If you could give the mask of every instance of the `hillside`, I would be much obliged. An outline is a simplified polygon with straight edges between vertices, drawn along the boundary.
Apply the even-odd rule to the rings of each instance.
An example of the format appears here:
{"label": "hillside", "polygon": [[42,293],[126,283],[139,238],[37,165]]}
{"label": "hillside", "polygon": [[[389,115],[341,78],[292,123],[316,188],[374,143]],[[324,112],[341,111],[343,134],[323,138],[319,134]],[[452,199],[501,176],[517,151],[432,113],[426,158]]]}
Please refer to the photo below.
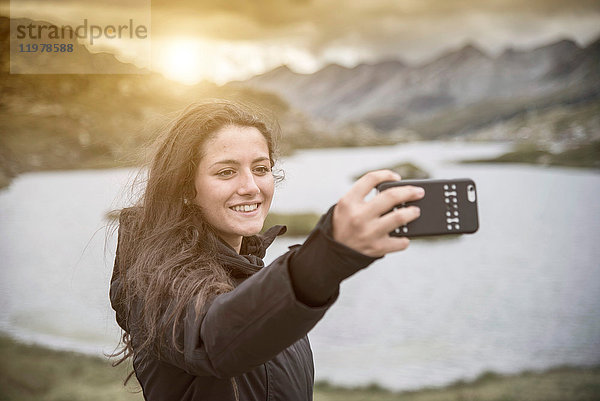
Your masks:
{"label": "hillside", "polygon": [[360,122],[384,133],[400,129],[416,132],[422,139],[436,139],[459,135],[533,111],[541,111],[571,105],[587,105],[600,100],[600,38],[583,49],[568,39],[528,51],[508,49],[495,58],[472,45],[467,45],[422,65],[409,66],[399,61],[388,61],[372,64],[360,64],[352,68],[330,65],[312,74],[298,74],[283,66],[238,84],[242,86],[271,91],[278,94],[295,107],[315,118],[338,123]]}
{"label": "hillside", "polygon": [[[188,86],[167,80],[161,75],[141,70],[131,64],[124,64],[108,53],[91,54],[81,44],[73,55],[76,59],[47,59],[49,72],[63,71],[70,63],[79,62],[125,72],[128,74],[65,74],[23,75],[9,74],[9,19],[0,16],[0,187],[7,184],[13,176],[21,172],[50,169],[97,168],[139,164],[143,157],[142,151],[173,112],[203,98],[230,98],[256,103],[271,111],[279,120],[284,134],[280,145],[282,152],[286,153],[297,147],[333,145],[338,137],[325,127],[316,127],[301,113],[290,108],[286,101],[274,94],[255,89],[225,85],[221,87],[209,82]],[[339,136],[350,145],[384,142],[369,132],[349,131],[346,136]],[[17,69],[27,71],[27,65],[19,65]]]}
{"label": "hillside", "polygon": [[[312,74],[298,74],[283,66],[244,82],[235,82],[220,86],[207,82],[188,87],[122,62],[109,53],[91,54],[82,45],[78,50],[78,60],[69,60],[122,71],[129,74],[76,75],[70,74],[21,75],[9,74],[9,18],[0,17],[0,187],[7,185],[11,177],[22,172],[52,169],[90,168],[136,165],[142,161],[145,144],[151,141],[172,113],[195,101],[209,97],[225,97],[258,103],[272,111],[282,126],[281,151],[286,154],[298,148],[380,145],[423,139],[517,140],[531,142],[546,149],[558,144],[561,149],[587,145],[600,137],[600,39],[583,49],[568,40],[529,51],[508,50],[494,59],[471,44],[419,66],[411,66],[395,60],[387,60],[374,64],[362,64],[352,68],[330,65]],[[62,71],[61,61],[49,60],[48,71]]]}

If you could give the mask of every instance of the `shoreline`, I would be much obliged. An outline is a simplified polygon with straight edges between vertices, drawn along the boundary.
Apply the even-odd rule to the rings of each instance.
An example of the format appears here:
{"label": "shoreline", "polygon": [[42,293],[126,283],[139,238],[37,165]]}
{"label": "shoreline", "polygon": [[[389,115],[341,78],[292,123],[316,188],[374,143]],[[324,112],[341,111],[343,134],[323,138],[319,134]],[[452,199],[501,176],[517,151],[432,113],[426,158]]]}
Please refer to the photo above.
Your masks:
{"label": "shoreline", "polygon": [[[20,401],[54,399],[86,400],[144,400],[137,384],[124,387],[123,383],[130,366],[112,367],[108,358],[71,351],[57,350],[34,344],[27,344],[15,339],[4,333],[0,333],[0,349],[3,356],[0,360],[0,399]],[[404,400],[408,401],[475,400],[530,400],[549,401],[591,400],[600,398],[600,365],[590,366],[563,365],[540,371],[524,371],[520,373],[507,375],[485,371],[472,381],[459,380],[443,387],[425,387],[420,389],[396,392],[375,384],[356,387],[337,386],[326,381],[315,382],[314,401],[357,401],[361,400],[388,401]]]}
{"label": "shoreline", "polygon": [[[600,170],[600,140],[592,141],[558,153],[553,153],[534,143],[524,143],[517,140],[491,140],[479,141],[466,138],[459,141],[466,144],[479,143],[496,144],[500,143],[512,145],[513,149],[505,152],[495,157],[455,160],[456,164],[521,164],[548,167],[576,168],[590,170]],[[98,170],[124,168],[140,168],[139,161],[116,159],[103,155],[82,160],[77,164],[53,161],[34,166],[17,166],[10,163],[0,153],[0,190],[8,188],[13,180],[21,174],[33,172],[87,170]],[[398,160],[396,165],[386,167],[400,171],[403,177],[410,178],[426,178],[429,174],[408,160]],[[457,139],[447,138],[440,140],[421,140],[409,142],[399,142],[387,144],[379,144],[365,145],[359,147],[382,147],[404,145],[412,143],[421,143],[436,142],[455,143]],[[339,146],[326,146],[318,148],[296,148],[292,151],[304,151],[357,148],[356,147],[339,144]],[[289,153],[281,158],[290,157]]]}
{"label": "shoreline", "polygon": [[0,342],[4,339],[8,339],[19,344],[35,346],[53,351],[64,352],[71,352],[87,356],[102,358],[106,354],[112,352],[119,340],[117,336],[113,345],[106,344],[102,345],[75,339],[67,339],[58,335],[46,334],[42,334],[22,329],[16,329],[11,326],[2,326],[0,329]]}

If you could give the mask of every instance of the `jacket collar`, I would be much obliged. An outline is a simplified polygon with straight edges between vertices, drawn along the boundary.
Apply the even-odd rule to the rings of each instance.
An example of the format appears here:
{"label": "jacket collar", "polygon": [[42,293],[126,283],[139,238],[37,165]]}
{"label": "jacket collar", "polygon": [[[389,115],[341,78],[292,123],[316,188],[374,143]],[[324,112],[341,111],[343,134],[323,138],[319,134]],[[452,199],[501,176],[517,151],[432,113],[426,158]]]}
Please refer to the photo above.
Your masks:
{"label": "jacket collar", "polygon": [[268,229],[262,234],[243,237],[240,251],[240,255],[229,245],[222,240],[219,241],[220,245],[220,252],[218,256],[219,261],[232,270],[232,276],[238,278],[245,278],[253,274],[265,266],[263,259],[266,253],[266,249],[270,246],[277,236],[284,234],[287,230],[286,226],[277,225]]}

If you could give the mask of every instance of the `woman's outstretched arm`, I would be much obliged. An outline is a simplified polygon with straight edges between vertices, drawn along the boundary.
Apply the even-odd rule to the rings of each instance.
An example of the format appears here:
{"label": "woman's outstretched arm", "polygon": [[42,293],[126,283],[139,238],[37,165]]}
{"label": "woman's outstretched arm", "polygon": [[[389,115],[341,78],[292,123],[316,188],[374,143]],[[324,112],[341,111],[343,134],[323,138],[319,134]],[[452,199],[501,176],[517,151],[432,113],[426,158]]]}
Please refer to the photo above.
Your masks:
{"label": "woman's outstretched arm", "polygon": [[[388,169],[367,173],[357,181],[324,218],[332,220],[320,223],[317,228],[322,231],[321,235],[327,241],[320,241],[313,246],[300,248],[293,257],[290,266],[294,288],[299,299],[308,305],[316,306],[325,304],[338,290],[341,281],[358,271],[360,267],[340,260],[336,263],[325,265],[319,263],[320,256],[326,253],[328,249],[337,250],[336,254],[354,261],[366,257],[379,258],[388,253],[405,249],[409,244],[408,238],[389,237],[389,234],[393,229],[418,218],[420,214],[417,207],[402,208],[386,214],[395,205],[422,198],[424,194],[422,188],[407,186],[395,188],[393,192],[389,190],[378,194],[369,201],[365,201],[365,197],[378,184],[385,181],[399,180],[400,176]],[[312,234],[305,243],[310,243],[313,239]]]}

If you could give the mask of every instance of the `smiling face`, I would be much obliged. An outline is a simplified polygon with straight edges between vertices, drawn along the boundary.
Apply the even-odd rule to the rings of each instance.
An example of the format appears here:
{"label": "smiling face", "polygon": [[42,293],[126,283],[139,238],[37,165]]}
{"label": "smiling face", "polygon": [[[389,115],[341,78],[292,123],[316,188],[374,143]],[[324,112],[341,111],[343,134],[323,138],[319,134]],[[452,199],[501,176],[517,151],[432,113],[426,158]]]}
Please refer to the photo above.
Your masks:
{"label": "smiling face", "polygon": [[200,149],[201,155],[194,182],[197,195],[193,201],[202,208],[206,221],[215,228],[221,238],[239,252],[241,244],[242,237],[259,233],[270,207],[274,190],[274,181],[267,142],[262,133],[254,127],[226,126],[216,132]]}

